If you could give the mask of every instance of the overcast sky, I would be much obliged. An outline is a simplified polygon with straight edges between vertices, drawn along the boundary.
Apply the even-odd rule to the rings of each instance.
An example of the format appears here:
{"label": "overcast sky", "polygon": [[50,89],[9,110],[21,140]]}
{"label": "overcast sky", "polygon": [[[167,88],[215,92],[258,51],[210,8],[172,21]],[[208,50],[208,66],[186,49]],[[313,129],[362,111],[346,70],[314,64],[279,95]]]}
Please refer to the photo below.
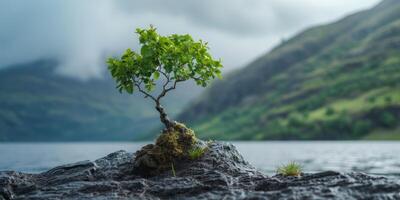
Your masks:
{"label": "overcast sky", "polygon": [[107,56],[117,55],[127,48],[138,49],[137,38],[134,33],[135,27],[146,27],[150,24],[155,25],[161,34],[180,33],[190,33],[196,38],[208,41],[213,55],[217,58],[221,58],[226,70],[244,66],[248,62],[266,52],[283,39],[288,38],[310,26],[333,21],[346,15],[375,5],[380,0],[141,0],[28,0],[0,0],[0,67],[31,61],[43,58],[56,58],[62,63],[57,72],[83,79],[102,76],[106,68],[104,62]]}

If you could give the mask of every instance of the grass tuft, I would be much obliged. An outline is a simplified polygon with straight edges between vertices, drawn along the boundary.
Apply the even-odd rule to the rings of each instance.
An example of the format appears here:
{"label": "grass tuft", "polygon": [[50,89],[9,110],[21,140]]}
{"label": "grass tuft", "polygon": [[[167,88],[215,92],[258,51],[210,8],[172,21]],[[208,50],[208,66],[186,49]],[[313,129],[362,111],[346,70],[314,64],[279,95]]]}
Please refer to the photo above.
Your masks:
{"label": "grass tuft", "polygon": [[293,162],[288,163],[287,165],[283,165],[277,168],[277,173],[282,175],[285,176],[300,176],[302,172],[302,167],[301,165],[297,163],[292,161]]}
{"label": "grass tuft", "polygon": [[171,170],[174,177],[176,177],[176,174],[175,169],[173,163],[171,163]]}
{"label": "grass tuft", "polygon": [[209,147],[196,147],[194,148],[189,150],[188,154],[190,159],[193,160],[195,160],[201,157],[205,152],[208,148]]}

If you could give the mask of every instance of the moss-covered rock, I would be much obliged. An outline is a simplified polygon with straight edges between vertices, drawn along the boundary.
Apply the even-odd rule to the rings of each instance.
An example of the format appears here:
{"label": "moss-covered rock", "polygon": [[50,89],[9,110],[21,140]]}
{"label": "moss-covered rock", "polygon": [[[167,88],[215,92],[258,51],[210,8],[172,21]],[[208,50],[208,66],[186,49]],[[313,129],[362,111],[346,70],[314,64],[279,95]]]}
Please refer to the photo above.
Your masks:
{"label": "moss-covered rock", "polygon": [[189,151],[201,143],[199,141],[196,137],[194,131],[188,128],[183,124],[176,122],[174,126],[163,130],[163,131],[156,140],[155,144],[150,144],[145,146],[141,149],[136,152],[134,167],[143,175],[152,176],[157,175],[167,170],[171,170],[171,165],[175,165],[178,161],[185,160],[189,160]]}

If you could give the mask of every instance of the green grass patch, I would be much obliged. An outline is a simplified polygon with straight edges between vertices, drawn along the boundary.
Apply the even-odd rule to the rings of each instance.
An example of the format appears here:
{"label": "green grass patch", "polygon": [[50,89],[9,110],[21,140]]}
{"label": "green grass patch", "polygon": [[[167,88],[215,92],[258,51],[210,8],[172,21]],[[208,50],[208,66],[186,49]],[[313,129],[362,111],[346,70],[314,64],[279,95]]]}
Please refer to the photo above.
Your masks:
{"label": "green grass patch", "polygon": [[[355,113],[368,110],[372,108],[380,107],[390,105],[400,104],[400,89],[391,89],[386,87],[384,88],[376,89],[371,91],[352,99],[344,99],[335,101],[328,105],[315,110],[309,113],[308,121],[323,120],[328,120],[334,118],[335,114],[339,114],[343,112],[350,113]],[[334,112],[334,114],[327,114],[328,108],[331,112],[330,113]]]}
{"label": "green grass patch", "polygon": [[365,140],[400,140],[400,127],[397,128],[392,130],[377,130],[370,133],[363,138]]}
{"label": "green grass patch", "polygon": [[190,159],[193,160],[195,160],[203,156],[206,151],[207,151],[208,147],[196,147],[194,148],[189,150],[188,154]]}
{"label": "green grass patch", "polygon": [[283,165],[277,168],[277,173],[284,176],[300,176],[302,172],[302,166],[300,164],[293,161],[285,165]]}

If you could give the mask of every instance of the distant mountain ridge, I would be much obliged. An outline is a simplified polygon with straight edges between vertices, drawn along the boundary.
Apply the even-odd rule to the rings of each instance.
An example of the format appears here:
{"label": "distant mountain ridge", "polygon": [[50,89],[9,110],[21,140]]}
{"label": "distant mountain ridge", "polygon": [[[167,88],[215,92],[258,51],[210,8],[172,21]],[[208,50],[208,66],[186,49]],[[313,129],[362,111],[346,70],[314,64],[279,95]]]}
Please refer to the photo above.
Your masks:
{"label": "distant mountain ridge", "polygon": [[[121,94],[116,90],[114,82],[109,75],[103,79],[97,79],[82,81],[62,76],[53,72],[59,63],[53,60],[41,60],[33,62],[22,64],[0,69],[0,141],[101,141],[105,140],[110,141],[121,140],[130,141],[160,127],[158,115],[151,102],[139,95],[133,95]],[[195,89],[190,85],[179,85],[177,91],[173,91],[166,99],[165,103],[168,113],[175,116],[189,100],[196,97],[201,89]],[[191,93],[187,93],[189,89]]]}
{"label": "distant mountain ridge", "polygon": [[389,139],[400,138],[400,78],[400,0],[385,0],[372,9],[356,13],[333,23],[311,28],[284,42],[270,52],[251,63],[246,67],[228,75],[224,80],[216,82],[204,95],[181,114],[179,118],[187,123],[196,130],[198,134],[205,138],[228,139],[251,139],[255,140],[266,139],[360,139],[364,138],[375,139],[384,138]]}

